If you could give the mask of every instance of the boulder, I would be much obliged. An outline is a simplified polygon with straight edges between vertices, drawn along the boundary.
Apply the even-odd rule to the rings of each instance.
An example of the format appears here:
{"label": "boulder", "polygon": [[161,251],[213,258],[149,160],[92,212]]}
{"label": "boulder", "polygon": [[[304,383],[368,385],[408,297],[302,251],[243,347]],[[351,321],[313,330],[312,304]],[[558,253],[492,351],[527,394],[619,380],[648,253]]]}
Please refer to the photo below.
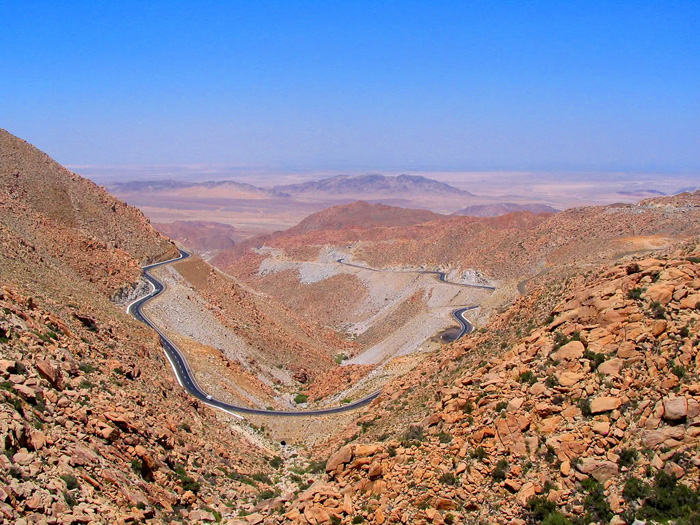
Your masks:
{"label": "boulder", "polygon": [[679,304],[680,308],[689,309],[696,309],[700,301],[700,294],[695,294],[687,296],[681,300]]}
{"label": "boulder", "polygon": [[584,378],[584,374],[571,372],[562,372],[556,375],[557,380],[560,385],[566,387],[570,387],[574,385]]}
{"label": "boulder", "polygon": [[571,341],[560,348],[552,355],[552,359],[557,362],[568,361],[574,361],[580,359],[583,355],[586,349],[580,341]]}
{"label": "boulder", "polygon": [[600,460],[592,458],[583,458],[580,462],[577,467],[579,471],[585,474],[588,474],[601,483],[604,483],[608,480],[618,475],[619,471],[618,465],[608,460]]}
{"label": "boulder", "polygon": [[353,457],[353,449],[352,445],[345,445],[331,456],[328,460],[326,464],[326,472],[331,473],[336,471],[345,464],[349,463]]}
{"label": "boulder", "polygon": [[686,417],[688,413],[688,404],[686,398],[682,397],[675,398],[663,398],[663,407],[664,409],[663,418],[670,421],[677,421]]}
{"label": "boulder", "polygon": [[618,377],[624,362],[618,358],[612,358],[602,363],[598,366],[597,371],[605,375],[613,376]]}
{"label": "boulder", "polygon": [[618,408],[621,404],[621,399],[616,397],[604,396],[593,399],[590,406],[592,414],[595,414],[610,411]]}
{"label": "boulder", "polygon": [[664,305],[668,304],[671,300],[673,295],[674,289],[673,285],[662,283],[658,284],[655,284],[649,287],[644,293],[644,297],[652,301],[658,302]]}
{"label": "boulder", "polygon": [[38,358],[35,361],[35,365],[38,372],[43,377],[57,390],[62,390],[64,386],[63,377],[60,370],[44,359]]}

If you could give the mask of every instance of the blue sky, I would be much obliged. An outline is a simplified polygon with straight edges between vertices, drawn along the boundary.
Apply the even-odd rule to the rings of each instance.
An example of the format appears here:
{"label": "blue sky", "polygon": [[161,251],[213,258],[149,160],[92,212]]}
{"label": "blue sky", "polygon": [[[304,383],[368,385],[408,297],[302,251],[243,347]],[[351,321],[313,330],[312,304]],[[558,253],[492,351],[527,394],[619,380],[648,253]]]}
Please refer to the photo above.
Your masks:
{"label": "blue sky", "polygon": [[700,4],[694,1],[421,2],[351,1],[42,2],[1,0],[0,11],[0,126],[35,144],[65,164],[165,164],[202,163],[273,167],[281,169],[452,170],[506,169],[691,171],[700,169]]}

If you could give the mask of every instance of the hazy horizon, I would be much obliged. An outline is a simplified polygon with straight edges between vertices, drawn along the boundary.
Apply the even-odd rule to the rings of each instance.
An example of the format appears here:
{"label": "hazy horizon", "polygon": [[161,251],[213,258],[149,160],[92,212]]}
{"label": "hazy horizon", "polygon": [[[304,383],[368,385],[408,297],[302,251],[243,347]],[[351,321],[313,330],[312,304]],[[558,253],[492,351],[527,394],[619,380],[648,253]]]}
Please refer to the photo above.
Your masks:
{"label": "hazy horizon", "polygon": [[63,164],[206,164],[260,166],[273,170],[380,171],[630,171],[670,173],[700,171],[700,4],[696,2],[652,3],[567,2],[501,3],[364,2],[319,4],[297,2],[147,3],[130,1],[113,4],[74,2],[28,4],[11,1],[0,4],[0,16],[8,21],[0,37],[3,81],[0,85],[0,125],[43,150]]}

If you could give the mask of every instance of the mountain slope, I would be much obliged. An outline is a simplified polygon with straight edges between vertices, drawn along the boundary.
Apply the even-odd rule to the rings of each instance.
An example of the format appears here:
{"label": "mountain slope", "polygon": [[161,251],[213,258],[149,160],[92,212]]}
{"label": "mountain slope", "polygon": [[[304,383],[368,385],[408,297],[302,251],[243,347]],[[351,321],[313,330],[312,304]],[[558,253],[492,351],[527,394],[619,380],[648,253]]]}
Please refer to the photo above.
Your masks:
{"label": "mountain slope", "polygon": [[[169,256],[177,253],[169,242],[148,226],[148,222],[140,211],[121,202],[93,183],[65,169],[39,150],[4,130],[0,130],[0,192],[7,207],[2,216],[6,222],[9,214],[20,220],[29,213],[52,222],[53,227],[70,229],[106,246],[120,250],[143,263],[154,261],[159,257]],[[22,211],[12,214],[9,204],[25,207]]]}
{"label": "mountain slope", "polygon": [[108,523],[167,521],[177,517],[193,522],[214,519],[213,511],[230,516],[238,514],[222,501],[235,493],[234,507],[250,503],[266,481],[256,482],[247,477],[267,468],[266,451],[246,438],[245,429],[191,399],[177,384],[156,335],[108,299],[121,289],[131,289],[141,276],[140,262],[168,259],[178,253],[174,245],[155,231],[139,211],[118,201],[93,184],[65,170],[35,148],[4,131],[0,133],[0,395],[1,492],[0,515],[5,522]]}

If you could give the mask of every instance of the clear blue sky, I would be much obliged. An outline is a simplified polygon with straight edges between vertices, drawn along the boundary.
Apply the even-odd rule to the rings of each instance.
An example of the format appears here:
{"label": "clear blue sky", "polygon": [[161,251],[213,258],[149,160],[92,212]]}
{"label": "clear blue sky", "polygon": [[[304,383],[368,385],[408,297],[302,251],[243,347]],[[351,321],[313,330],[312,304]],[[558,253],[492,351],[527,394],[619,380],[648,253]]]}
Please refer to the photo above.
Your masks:
{"label": "clear blue sky", "polygon": [[44,2],[1,0],[0,11],[0,126],[44,149],[63,164],[206,163],[312,169],[501,169],[700,170],[700,1],[423,1],[193,1],[189,2],[127,1]]}

